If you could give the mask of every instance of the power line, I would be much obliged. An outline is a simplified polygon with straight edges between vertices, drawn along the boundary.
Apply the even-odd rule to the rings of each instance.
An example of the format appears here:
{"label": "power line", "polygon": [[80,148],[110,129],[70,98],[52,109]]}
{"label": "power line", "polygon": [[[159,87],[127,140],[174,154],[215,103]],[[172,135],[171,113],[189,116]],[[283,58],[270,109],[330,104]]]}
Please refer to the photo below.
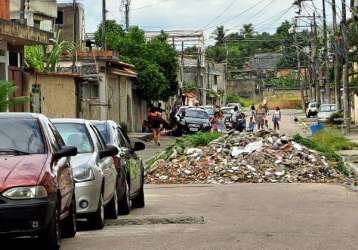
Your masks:
{"label": "power line", "polygon": [[238,0],[233,0],[224,10],[222,13],[212,19],[208,24],[203,27],[206,28],[209,26],[224,15],[237,1]]}

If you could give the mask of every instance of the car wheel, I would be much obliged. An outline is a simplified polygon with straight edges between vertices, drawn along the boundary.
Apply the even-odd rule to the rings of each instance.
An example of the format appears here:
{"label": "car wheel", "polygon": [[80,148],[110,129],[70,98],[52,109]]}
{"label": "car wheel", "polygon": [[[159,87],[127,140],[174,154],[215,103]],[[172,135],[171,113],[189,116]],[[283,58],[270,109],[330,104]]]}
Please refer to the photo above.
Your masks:
{"label": "car wheel", "polygon": [[119,214],[122,215],[126,215],[130,213],[131,207],[130,196],[130,192],[129,185],[127,179],[126,179],[124,183],[124,192],[123,196],[119,201],[118,208],[119,206]]}
{"label": "car wheel", "polygon": [[144,178],[142,175],[142,183],[139,194],[137,196],[132,202],[134,208],[143,208],[145,206],[144,189]]}
{"label": "car wheel", "polygon": [[50,221],[48,226],[40,236],[40,241],[43,247],[43,249],[54,250],[58,250],[60,249],[61,241],[61,230],[59,218],[59,209],[56,207],[55,211]]}
{"label": "car wheel", "polygon": [[101,192],[100,196],[97,210],[89,219],[90,224],[95,228],[93,229],[102,229],[104,228],[105,220],[105,211],[104,204],[103,195]]}
{"label": "car wheel", "polygon": [[76,213],[76,201],[74,198],[73,200],[70,207],[69,216],[64,220],[62,228],[62,236],[66,238],[72,238],[76,235],[77,229],[76,218],[77,220]]}
{"label": "car wheel", "polygon": [[106,214],[109,219],[117,219],[118,217],[118,198],[117,191],[115,188],[112,200],[109,202],[106,208]]}

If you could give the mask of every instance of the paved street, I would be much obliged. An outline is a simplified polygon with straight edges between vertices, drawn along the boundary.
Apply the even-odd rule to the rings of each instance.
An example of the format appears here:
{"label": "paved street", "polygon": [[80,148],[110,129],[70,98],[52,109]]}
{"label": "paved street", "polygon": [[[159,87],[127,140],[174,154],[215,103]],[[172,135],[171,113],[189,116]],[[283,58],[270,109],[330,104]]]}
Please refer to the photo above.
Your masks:
{"label": "paved street", "polygon": [[310,184],[301,185],[293,184],[240,184],[238,185],[212,186],[147,186],[146,190],[147,204],[146,208],[133,211],[130,218],[139,218],[149,215],[154,215],[165,218],[171,215],[203,216],[206,224],[200,225],[147,225],[107,227],[102,231],[82,232],[74,239],[64,241],[63,250],[92,249],[101,250],[114,249],[276,249],[357,249],[358,243],[357,233],[358,225],[358,215],[357,211],[358,195],[340,186],[332,185]]}

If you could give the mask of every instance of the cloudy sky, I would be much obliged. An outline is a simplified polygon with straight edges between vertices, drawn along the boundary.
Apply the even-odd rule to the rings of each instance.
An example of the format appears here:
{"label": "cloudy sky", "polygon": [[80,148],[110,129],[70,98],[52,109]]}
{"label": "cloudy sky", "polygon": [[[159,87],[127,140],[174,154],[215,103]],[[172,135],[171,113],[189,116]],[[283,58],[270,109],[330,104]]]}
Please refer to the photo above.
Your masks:
{"label": "cloudy sky", "polygon": [[[252,23],[255,25],[256,31],[274,32],[277,26],[284,20],[291,20],[295,15],[295,9],[291,7],[294,0],[131,0],[131,8],[130,21],[131,25],[137,25],[146,30],[174,30],[181,29],[196,30],[203,29],[208,36],[217,25],[224,25],[228,30],[232,31],[239,30],[243,24]],[[86,32],[94,32],[101,20],[101,0],[77,0],[85,5],[86,17]],[[123,22],[123,14],[120,10],[120,4],[122,0],[107,0],[108,18]],[[322,9],[321,0],[315,0],[318,11]],[[315,8],[311,5],[307,4],[306,11],[312,13]],[[70,0],[59,0],[59,2],[70,2]],[[330,4],[326,8],[330,10]],[[300,25],[306,25],[303,21]]]}

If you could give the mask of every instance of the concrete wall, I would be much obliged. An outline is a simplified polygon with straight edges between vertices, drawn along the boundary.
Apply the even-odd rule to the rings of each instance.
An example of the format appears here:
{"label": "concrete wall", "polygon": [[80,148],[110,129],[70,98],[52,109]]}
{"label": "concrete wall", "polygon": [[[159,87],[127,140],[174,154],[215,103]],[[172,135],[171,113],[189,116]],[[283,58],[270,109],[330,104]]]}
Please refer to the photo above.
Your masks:
{"label": "concrete wall", "polygon": [[[62,39],[68,41],[73,41],[73,37],[74,33],[73,34],[74,24],[74,13],[72,4],[58,4],[58,11],[62,11],[63,13],[63,21],[64,21],[63,25],[56,25],[58,28],[62,30]],[[85,47],[83,43],[85,34],[85,13],[84,8],[82,4],[78,3],[76,6],[77,16],[76,23],[76,27],[78,28],[76,37],[77,45],[80,49]]]}
{"label": "concrete wall", "polygon": [[258,94],[256,91],[256,89],[258,82],[256,79],[239,79],[235,80],[228,80],[227,85],[227,94],[235,94],[241,96],[241,97],[252,98],[256,97]]}
{"label": "concrete wall", "polygon": [[[25,82],[26,82],[27,95],[33,95],[32,91],[33,85],[39,85],[40,93],[40,97],[41,113],[51,118],[76,118],[76,90],[75,79],[72,77],[52,74],[48,75],[36,74],[38,75],[31,74],[27,74]],[[32,111],[30,105],[27,105],[26,110],[28,111]]]}

